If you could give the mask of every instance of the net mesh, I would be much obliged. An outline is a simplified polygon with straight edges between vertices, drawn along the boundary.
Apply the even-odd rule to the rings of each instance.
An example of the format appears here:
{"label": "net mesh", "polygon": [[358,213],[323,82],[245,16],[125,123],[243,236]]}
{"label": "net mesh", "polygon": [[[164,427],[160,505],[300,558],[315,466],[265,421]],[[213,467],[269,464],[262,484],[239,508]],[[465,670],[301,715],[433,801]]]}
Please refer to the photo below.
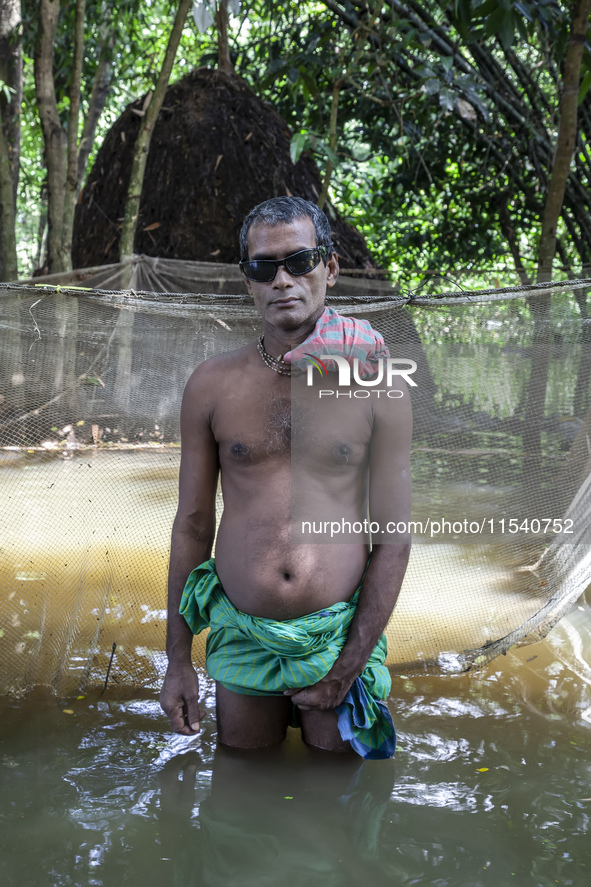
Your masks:
{"label": "net mesh", "polygon": [[[176,506],[180,454],[179,415],[182,390],[194,366],[211,355],[238,347],[260,335],[260,320],[248,297],[88,290],[5,285],[0,288],[0,691],[17,693],[42,682],[64,693],[103,682],[116,643],[109,680],[142,687],[156,684],[164,674],[165,606],[170,533]],[[375,281],[350,281],[328,303],[345,314],[366,318],[383,334],[391,351],[416,360],[418,386],[412,390],[415,427],[412,447],[414,544],[401,595],[387,630],[390,666],[397,672],[458,671],[483,664],[515,644],[540,639],[585,591],[591,579],[589,538],[591,435],[589,337],[572,295],[589,285],[585,281],[534,288],[411,299],[385,296],[386,286]],[[540,453],[531,451],[531,383],[544,350],[550,361],[537,425]],[[194,645],[196,664],[204,665],[204,635]],[[534,325],[545,299],[551,303],[545,324]],[[90,273],[76,279],[91,287],[95,281]],[[218,494],[218,518],[224,504]]]}

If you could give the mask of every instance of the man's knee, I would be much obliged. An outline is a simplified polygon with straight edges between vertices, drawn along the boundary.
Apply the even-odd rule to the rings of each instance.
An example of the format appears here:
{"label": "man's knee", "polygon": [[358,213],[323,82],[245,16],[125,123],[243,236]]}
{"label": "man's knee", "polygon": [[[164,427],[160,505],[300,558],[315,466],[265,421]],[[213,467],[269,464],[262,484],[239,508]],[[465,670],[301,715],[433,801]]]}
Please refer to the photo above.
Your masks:
{"label": "man's knee", "polygon": [[305,743],[316,748],[340,754],[353,754],[350,743],[342,739],[339,732],[337,715],[335,711],[308,710],[310,711],[301,711],[301,725],[302,737]]}
{"label": "man's knee", "polygon": [[253,696],[236,693],[216,683],[216,708],[218,731],[218,741],[225,746],[242,749],[252,749],[269,747],[280,744],[285,739],[291,711],[291,702],[289,698],[269,696]]}

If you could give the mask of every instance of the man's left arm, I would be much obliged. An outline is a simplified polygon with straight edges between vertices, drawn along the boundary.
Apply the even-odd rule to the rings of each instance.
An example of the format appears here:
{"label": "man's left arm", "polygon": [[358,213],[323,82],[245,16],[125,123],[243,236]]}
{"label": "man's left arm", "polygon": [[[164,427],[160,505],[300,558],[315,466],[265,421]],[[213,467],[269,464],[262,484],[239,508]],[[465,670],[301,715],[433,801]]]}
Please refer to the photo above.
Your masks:
{"label": "man's left arm", "polygon": [[[379,523],[380,531],[373,535],[372,556],[361,588],[358,606],[348,634],[348,638],[339,656],[325,677],[316,684],[290,694],[294,703],[302,709],[332,709],[340,704],[354,681],[363,671],[372,652],[387,624],[398,598],[409,558],[411,543],[409,530],[411,495],[410,450],[412,431],[412,414],[408,390],[402,382],[403,397],[397,398],[380,398],[376,400],[370,455],[370,484],[369,507],[371,521]],[[386,543],[376,543],[381,536],[387,539]],[[405,532],[390,532],[394,527],[398,527]]]}

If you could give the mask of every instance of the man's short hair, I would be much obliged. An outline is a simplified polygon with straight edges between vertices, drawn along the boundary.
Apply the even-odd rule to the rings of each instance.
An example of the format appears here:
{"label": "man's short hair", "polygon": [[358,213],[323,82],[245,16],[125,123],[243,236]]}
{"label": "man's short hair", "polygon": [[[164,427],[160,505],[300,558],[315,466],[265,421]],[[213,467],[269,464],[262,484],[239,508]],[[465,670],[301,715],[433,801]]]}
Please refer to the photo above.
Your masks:
{"label": "man's short hair", "polygon": [[254,207],[245,218],[240,233],[240,247],[241,261],[247,261],[249,257],[248,252],[248,232],[253,224],[261,224],[272,226],[283,224],[289,224],[297,219],[308,218],[313,222],[316,235],[316,246],[326,246],[331,254],[334,250],[332,240],[330,224],[326,215],[316,204],[302,198],[290,196],[272,198],[261,203]]}

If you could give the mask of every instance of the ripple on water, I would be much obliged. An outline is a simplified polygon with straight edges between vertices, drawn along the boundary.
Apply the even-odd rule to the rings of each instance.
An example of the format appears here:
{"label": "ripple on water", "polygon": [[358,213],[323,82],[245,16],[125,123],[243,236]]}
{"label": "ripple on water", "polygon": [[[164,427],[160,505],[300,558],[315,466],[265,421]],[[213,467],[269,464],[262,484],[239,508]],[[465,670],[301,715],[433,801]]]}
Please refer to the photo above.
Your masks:
{"label": "ripple on water", "polygon": [[[555,655],[555,638],[563,651],[591,663],[585,612],[577,611],[552,639],[511,652],[481,672],[441,677],[395,678],[390,704],[400,738],[394,762],[350,762],[308,752],[292,731],[285,748],[248,757],[223,754],[216,747],[212,681],[203,678],[206,712],[202,735],[195,739],[172,736],[153,691],[131,696],[114,687],[101,696],[64,700],[38,692],[23,699],[0,701],[0,768],[3,784],[0,808],[5,850],[0,859],[1,883],[35,883],[36,872],[46,872],[51,884],[128,883],[139,887],[174,882],[209,885],[282,883],[289,887],[305,885],[357,887],[361,883],[464,887],[532,884],[551,887],[556,883],[583,887],[591,864],[591,726],[580,716],[591,704],[589,684]],[[575,628],[581,641],[565,647]]]}

